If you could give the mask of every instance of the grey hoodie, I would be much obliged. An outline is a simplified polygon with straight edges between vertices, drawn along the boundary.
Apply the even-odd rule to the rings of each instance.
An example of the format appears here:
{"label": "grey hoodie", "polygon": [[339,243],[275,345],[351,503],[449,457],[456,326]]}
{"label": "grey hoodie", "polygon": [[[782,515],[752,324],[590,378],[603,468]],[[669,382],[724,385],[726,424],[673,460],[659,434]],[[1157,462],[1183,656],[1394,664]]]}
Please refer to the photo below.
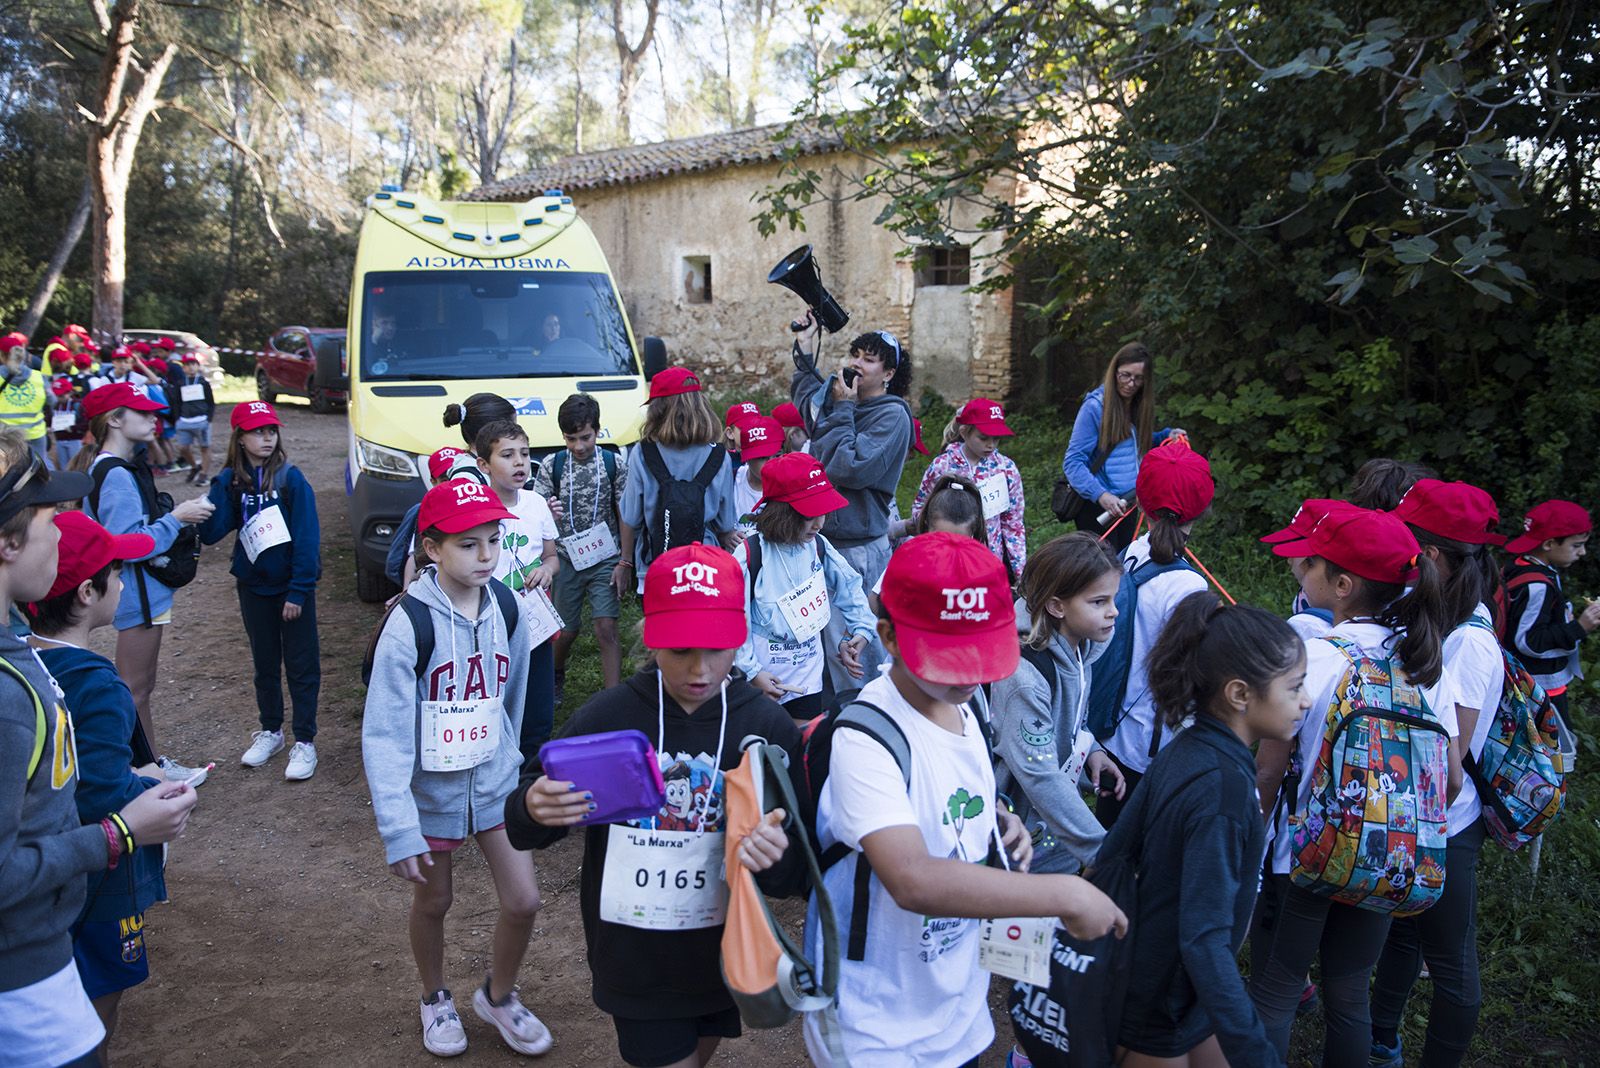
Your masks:
{"label": "grey hoodie", "polygon": [[[521,765],[519,743],[531,649],[526,625],[519,622],[508,643],[502,615],[490,591],[482,590],[477,618],[470,620],[453,610],[430,566],[407,590],[431,609],[435,632],[434,649],[422,678],[416,675],[416,636],[406,612],[390,611],[375,649],[362,726],[362,752],[372,805],[389,864],[430,851],[425,837],[460,839],[503,823],[504,800],[515,787]],[[498,750],[489,760],[469,770],[444,772],[423,771],[420,765],[421,702],[500,696],[503,715]]]}
{"label": "grey hoodie", "polygon": [[[1105,834],[1080,792],[1087,782],[1069,781],[1063,771],[1071,755],[1075,737],[1083,727],[1085,698],[1091,679],[1090,665],[1103,654],[1109,642],[1090,642],[1085,648],[1081,671],[1078,655],[1058,631],[1048,645],[1056,667],[1057,687],[1053,707],[1047,680],[1024,658],[1012,676],[991,685],[990,714],[994,732],[997,788],[1011,800],[1015,813],[1034,835],[1033,872],[1076,872],[1092,861]],[[1019,604],[1019,625],[1028,618],[1025,608]],[[1097,742],[1089,752],[1101,749]]]}
{"label": "grey hoodie", "polygon": [[903,398],[888,393],[863,402],[833,400],[830,393],[831,380],[821,383],[807,372],[796,372],[791,385],[792,400],[803,414],[811,433],[810,452],[823,467],[833,486],[847,499],[848,506],[828,516],[827,535],[835,546],[846,548],[875,540],[887,534],[889,510],[911,445],[913,430],[909,405]]}
{"label": "grey hoodie", "polygon": [[0,673],[0,992],[23,988],[55,974],[73,961],[69,929],[84,905],[88,872],[104,869],[108,861],[107,839],[99,824],[81,826],[75,800],[77,782],[75,752],[58,753],[57,739],[65,736],[66,711],[54,682],[35,655],[7,627],[0,627],[0,655],[21,671],[39,697],[47,718],[44,745],[36,773],[29,779],[26,772],[37,734],[37,717],[33,701],[10,673]]}

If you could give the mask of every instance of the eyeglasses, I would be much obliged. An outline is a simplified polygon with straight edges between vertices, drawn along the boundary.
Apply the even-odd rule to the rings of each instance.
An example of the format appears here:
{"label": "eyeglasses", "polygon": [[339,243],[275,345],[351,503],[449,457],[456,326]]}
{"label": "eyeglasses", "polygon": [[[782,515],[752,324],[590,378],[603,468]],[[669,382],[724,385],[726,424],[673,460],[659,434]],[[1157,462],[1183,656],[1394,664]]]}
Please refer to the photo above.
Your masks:
{"label": "eyeglasses", "polygon": [[1132,385],[1137,384],[1141,384],[1144,380],[1144,375],[1141,373],[1117,372],[1116,378],[1119,383]]}

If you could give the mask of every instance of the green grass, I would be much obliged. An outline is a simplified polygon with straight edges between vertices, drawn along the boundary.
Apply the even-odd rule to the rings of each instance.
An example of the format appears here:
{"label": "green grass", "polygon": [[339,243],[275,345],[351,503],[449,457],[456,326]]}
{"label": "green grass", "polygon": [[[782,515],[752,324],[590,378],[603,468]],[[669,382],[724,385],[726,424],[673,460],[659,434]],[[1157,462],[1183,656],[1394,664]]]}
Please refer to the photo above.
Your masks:
{"label": "green grass", "polygon": [[223,385],[218,389],[213,390],[214,398],[217,403],[240,403],[258,399],[255,381],[253,375],[225,375]]}

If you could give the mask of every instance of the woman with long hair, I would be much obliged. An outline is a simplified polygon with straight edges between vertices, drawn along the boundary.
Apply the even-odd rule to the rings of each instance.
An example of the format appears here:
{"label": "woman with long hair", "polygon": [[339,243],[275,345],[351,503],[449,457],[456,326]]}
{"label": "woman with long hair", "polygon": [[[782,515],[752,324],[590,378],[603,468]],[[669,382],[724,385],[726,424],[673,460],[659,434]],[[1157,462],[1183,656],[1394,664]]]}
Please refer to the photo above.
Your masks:
{"label": "woman with long hair", "polygon": [[[1171,430],[1154,430],[1155,384],[1154,358],[1145,344],[1135,341],[1122,346],[1107,365],[1101,384],[1086,394],[1076,416],[1062,465],[1063,476],[1078,497],[1069,516],[1079,529],[1099,534],[1115,523],[1117,529],[1106,539],[1120,551],[1132,540],[1136,519],[1117,522],[1134,507],[1133,492],[1142,458],[1149,449],[1164,440]],[[1105,523],[1098,522],[1101,515],[1107,516]]]}

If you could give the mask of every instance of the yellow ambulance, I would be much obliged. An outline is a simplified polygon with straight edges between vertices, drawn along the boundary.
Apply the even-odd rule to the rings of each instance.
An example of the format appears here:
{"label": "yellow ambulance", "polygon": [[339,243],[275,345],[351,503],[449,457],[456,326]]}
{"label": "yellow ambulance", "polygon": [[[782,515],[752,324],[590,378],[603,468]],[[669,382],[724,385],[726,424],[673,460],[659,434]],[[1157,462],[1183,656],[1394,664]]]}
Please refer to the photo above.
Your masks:
{"label": "yellow ambulance", "polygon": [[444,408],[482,391],[511,400],[537,454],[563,446],[556,411],[567,395],[582,391],[596,396],[602,410],[601,442],[619,447],[637,440],[648,375],[665,364],[665,349],[657,339],[645,338],[643,363],[604,254],[569,198],[556,189],[522,204],[445,202],[387,187],[368,198],[352,280],[348,318],[349,434],[346,487],[356,552],[358,595],[365,601],[380,601],[393,591],[383,566],[397,527],[428,487],[427,457],[442,446],[462,446],[459,429],[443,426]]}

